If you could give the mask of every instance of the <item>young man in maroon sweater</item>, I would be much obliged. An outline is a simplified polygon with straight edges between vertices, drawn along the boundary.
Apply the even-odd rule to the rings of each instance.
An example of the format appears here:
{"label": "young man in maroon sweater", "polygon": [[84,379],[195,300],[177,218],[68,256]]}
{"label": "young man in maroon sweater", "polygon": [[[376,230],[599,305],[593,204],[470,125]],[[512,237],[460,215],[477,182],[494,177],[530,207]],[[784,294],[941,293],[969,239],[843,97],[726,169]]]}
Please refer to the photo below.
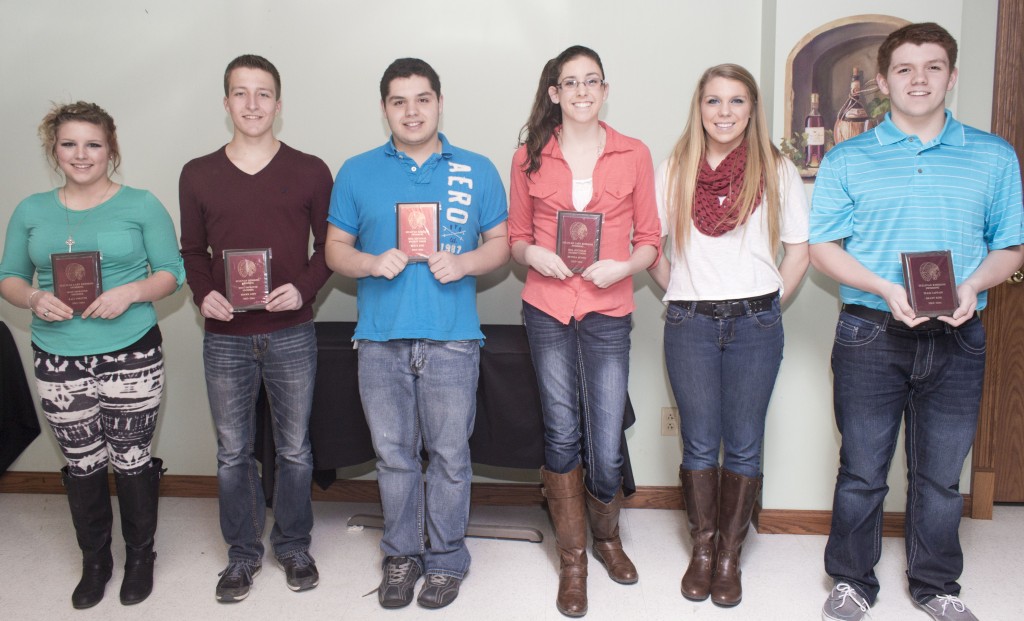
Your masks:
{"label": "young man in maroon sweater", "polygon": [[[333,182],[329,168],[320,159],[295,150],[275,138],[272,124],[281,109],[279,72],[268,60],[254,55],[243,55],[230,62],[224,75],[225,107],[235,127],[231,142],[214,152],[186,163],[180,176],[181,244],[188,283],[205,322],[204,359],[208,396],[218,439],[218,475],[221,530],[229,549],[229,561],[216,587],[216,598],[224,603],[244,599],[262,566],[265,501],[254,458],[255,404],[261,382],[265,386],[271,408],[276,454],[275,523],[270,536],[275,556],[285,570],[288,588],[299,591],[316,587],[320,576],[308,552],[313,521],[310,495],[312,464],[308,428],[317,358],[312,303],[331,273],[324,261],[326,218]],[[227,299],[224,250],[269,249],[269,289],[264,308],[239,313]],[[310,231],[313,235],[313,255],[308,254]]]}

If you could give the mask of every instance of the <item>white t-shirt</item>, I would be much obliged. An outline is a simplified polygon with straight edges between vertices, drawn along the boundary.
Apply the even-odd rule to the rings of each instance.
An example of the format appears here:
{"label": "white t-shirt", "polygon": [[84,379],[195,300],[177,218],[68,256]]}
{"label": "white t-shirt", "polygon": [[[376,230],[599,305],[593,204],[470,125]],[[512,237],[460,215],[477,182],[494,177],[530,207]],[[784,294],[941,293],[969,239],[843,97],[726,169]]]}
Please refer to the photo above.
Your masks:
{"label": "white t-shirt", "polygon": [[590,202],[593,196],[593,177],[586,179],[573,179],[573,183],[572,198],[574,207],[576,211],[584,211],[586,207]]}
{"label": "white t-shirt", "polygon": [[[672,258],[669,284],[663,300],[724,300],[754,297],[783,290],[783,280],[777,266],[775,252],[770,248],[766,207],[763,202],[746,223],[718,237],[704,235],[691,223],[690,236],[681,254],[676,252],[668,218],[666,199],[668,161],[661,163],[655,174],[656,194],[663,237],[668,236],[663,251]],[[786,243],[806,242],[809,238],[809,208],[801,177],[792,162],[783,157],[780,172],[781,211],[780,240]]]}

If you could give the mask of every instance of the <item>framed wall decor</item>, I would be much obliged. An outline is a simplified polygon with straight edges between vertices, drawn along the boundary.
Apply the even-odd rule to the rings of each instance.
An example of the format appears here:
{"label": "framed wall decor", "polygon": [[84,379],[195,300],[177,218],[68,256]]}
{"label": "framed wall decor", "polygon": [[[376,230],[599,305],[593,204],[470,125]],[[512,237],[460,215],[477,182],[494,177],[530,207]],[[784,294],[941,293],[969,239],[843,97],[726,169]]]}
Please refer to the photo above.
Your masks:
{"label": "framed wall decor", "polygon": [[805,181],[813,182],[821,159],[831,147],[877,125],[888,110],[888,98],[881,94],[875,81],[877,70],[877,48],[890,33],[909,22],[900,18],[884,15],[857,15],[843,18],[827,23],[803,36],[792,49],[786,61],[784,131],[780,146],[784,154],[794,161]]}

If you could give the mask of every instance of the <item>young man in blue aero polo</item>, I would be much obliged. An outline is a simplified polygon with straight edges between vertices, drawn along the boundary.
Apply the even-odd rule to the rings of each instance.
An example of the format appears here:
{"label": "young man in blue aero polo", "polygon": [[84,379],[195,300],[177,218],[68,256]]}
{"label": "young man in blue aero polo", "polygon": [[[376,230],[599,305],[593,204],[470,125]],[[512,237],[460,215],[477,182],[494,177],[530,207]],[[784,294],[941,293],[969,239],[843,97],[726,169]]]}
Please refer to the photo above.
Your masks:
{"label": "young man in blue aero polo", "polygon": [[[469,516],[471,469],[468,441],[474,425],[480,349],[483,338],[476,309],[476,276],[490,272],[508,261],[506,194],[496,169],[487,158],[452,146],[437,129],[443,106],[438,74],[423,60],[407,58],[392,62],[380,81],[381,106],[392,135],[387,144],[347,160],[337,175],[330,206],[326,256],[329,268],[357,280],[358,322],[354,337],[358,348],[360,395],[378,458],[377,472],[385,523],[381,546],[385,556],[378,600],[385,609],[409,605],[419,576],[427,574],[417,602],[427,608],[440,608],[454,601],[471,562],[464,538]],[[399,247],[395,204],[439,202],[438,251],[415,263]],[[420,446],[430,457],[424,485],[420,460]]]}
{"label": "young man in blue aero polo", "polygon": [[[957,41],[938,24],[910,24],[893,32],[879,47],[877,82],[882,93],[890,98],[891,111],[877,128],[836,145],[825,157],[816,180],[811,217],[811,264],[839,282],[842,302],[832,355],[835,418],[842,439],[830,534],[825,553],[825,567],[835,584],[822,610],[824,620],[860,621],[875,601],[880,587],[873,569],[881,553],[882,503],[888,489],[886,479],[902,421],[906,422],[908,477],[905,536],[910,594],[921,609],[936,620],[977,621],[959,596],[963,556],[957,532],[963,504],[958,479],[974,438],[984,372],[985,332],[976,312],[986,307],[986,290],[1006,280],[1022,263],[1022,207],[1020,166],[1011,146],[996,136],[959,123],[945,107],[945,96],[956,84]],[[901,252],[951,251],[959,306],[948,316],[932,318],[917,315],[909,303],[902,275]]]}

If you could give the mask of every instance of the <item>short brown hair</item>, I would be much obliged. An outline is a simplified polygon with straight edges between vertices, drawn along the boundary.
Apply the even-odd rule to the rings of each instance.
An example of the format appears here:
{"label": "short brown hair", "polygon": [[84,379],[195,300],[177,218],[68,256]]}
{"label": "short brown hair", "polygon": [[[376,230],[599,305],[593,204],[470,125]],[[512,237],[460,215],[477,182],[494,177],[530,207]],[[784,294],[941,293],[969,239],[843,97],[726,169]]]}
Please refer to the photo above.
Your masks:
{"label": "short brown hair", "polygon": [[440,79],[436,71],[426,62],[418,58],[399,58],[392,62],[385,71],[381,79],[379,87],[382,103],[386,100],[390,90],[390,84],[395,79],[417,76],[427,79],[436,96],[440,99],[441,93]]}
{"label": "short brown hair", "polygon": [[878,51],[878,73],[885,76],[890,68],[892,55],[897,48],[906,43],[917,45],[928,43],[934,43],[940,45],[946,52],[950,70],[956,65],[958,50],[958,44],[949,32],[941,26],[933,22],[908,24],[893,32],[883,41]]}
{"label": "short brown hair", "polygon": [[224,74],[224,87],[225,97],[229,96],[229,82],[232,71],[238,68],[246,68],[257,69],[265,71],[271,75],[274,81],[275,87],[275,99],[280,101],[281,95],[281,80],[280,75],[276,67],[268,60],[261,56],[253,54],[244,54],[237,57],[228,64]]}
{"label": "short brown hair", "polygon": [[55,153],[57,132],[62,124],[75,121],[89,123],[100,127],[104,133],[112,165],[112,172],[116,172],[121,161],[114,120],[107,112],[95,103],[79,101],[74,103],[60,104],[54,103],[49,112],[43,119],[38,129],[38,133],[47,158],[57,171],[58,163]]}

